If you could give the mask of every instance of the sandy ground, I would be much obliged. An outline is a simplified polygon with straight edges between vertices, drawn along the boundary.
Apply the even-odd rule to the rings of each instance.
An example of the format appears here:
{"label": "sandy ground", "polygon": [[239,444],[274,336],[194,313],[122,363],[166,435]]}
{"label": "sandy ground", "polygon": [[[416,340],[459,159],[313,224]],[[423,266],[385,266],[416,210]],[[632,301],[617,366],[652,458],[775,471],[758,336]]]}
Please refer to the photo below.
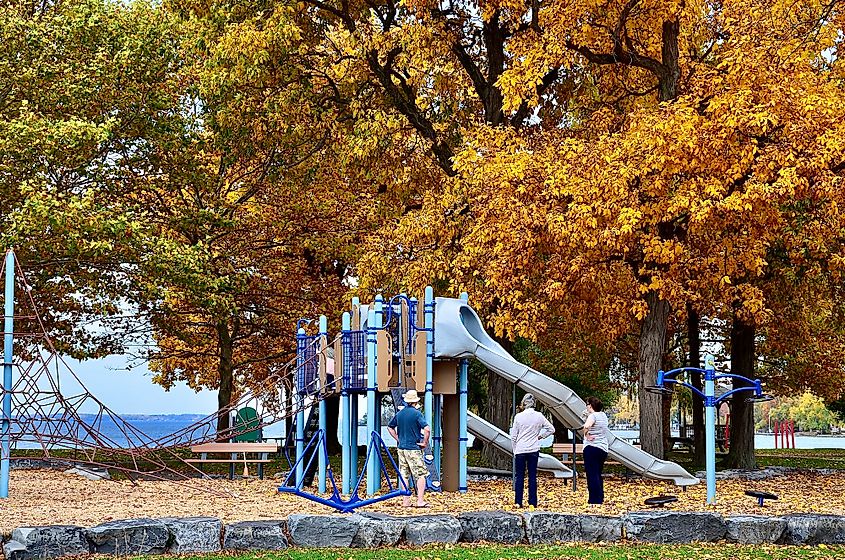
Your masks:
{"label": "sandy ground", "polygon": [[[9,499],[0,502],[0,530],[5,535],[15,528],[36,525],[69,524],[89,527],[111,520],[138,518],[209,516],[221,518],[225,523],[244,520],[281,519],[292,513],[333,513],[331,508],[291,495],[277,492],[278,480],[250,478],[232,480],[195,481],[193,488],[171,482],[147,481],[137,483],[108,481],[90,481],[77,475],[48,470],[12,470]],[[809,474],[784,476],[762,481],[728,480],[718,482],[717,506],[708,508],[705,504],[705,488],[703,484],[691,487],[685,492],[669,483],[612,476],[605,481],[606,505],[587,507],[584,480],[579,479],[578,490],[573,492],[567,481],[544,478],[540,480],[539,501],[541,510],[575,513],[592,513],[614,515],[646,509],[642,504],[646,497],[662,494],[674,494],[680,499],[668,509],[690,511],[714,511],[725,515],[743,513],[774,515],[798,512],[845,514],[845,470],[833,475]],[[512,504],[512,493],[509,479],[471,483],[467,494],[427,493],[430,509],[402,509],[400,497],[362,509],[402,516],[425,513],[456,513],[484,509],[518,511]],[[767,490],[779,495],[780,499],[758,508],[755,500],[742,494],[747,489]]]}

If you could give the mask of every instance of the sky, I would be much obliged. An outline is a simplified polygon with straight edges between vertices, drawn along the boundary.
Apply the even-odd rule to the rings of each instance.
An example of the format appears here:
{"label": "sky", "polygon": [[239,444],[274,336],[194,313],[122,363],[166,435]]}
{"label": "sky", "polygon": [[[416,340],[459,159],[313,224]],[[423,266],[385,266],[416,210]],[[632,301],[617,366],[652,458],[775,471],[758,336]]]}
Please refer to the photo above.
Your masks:
{"label": "sky", "polygon": [[[217,398],[216,391],[202,391],[197,393],[182,383],[167,391],[152,381],[152,375],[144,365],[127,371],[127,360],[122,356],[110,356],[104,359],[79,362],[66,357],[66,362],[92,395],[118,414],[212,414],[216,409]],[[87,410],[81,412],[93,412]]]}

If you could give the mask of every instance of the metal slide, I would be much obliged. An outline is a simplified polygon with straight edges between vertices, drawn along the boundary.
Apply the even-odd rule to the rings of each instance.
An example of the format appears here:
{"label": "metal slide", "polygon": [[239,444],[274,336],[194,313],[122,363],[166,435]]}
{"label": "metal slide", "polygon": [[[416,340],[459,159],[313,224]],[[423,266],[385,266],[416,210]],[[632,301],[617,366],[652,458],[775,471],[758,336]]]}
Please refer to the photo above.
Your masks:
{"label": "metal slide", "polygon": [[[469,433],[485,442],[490,443],[503,452],[512,456],[512,441],[509,435],[494,425],[486,421],[467,410],[467,429]],[[572,478],[572,471],[568,468],[559,460],[553,456],[544,453],[540,453],[538,463],[538,469],[544,471],[552,473],[555,478]]]}
{"label": "metal slide", "polygon": [[[586,408],[586,403],[568,387],[517,361],[488,335],[475,311],[465,301],[449,298],[436,298],[435,329],[435,357],[450,358],[474,357],[484,364],[524,390],[533,394],[541,402],[569,429],[579,429],[583,424],[582,414]],[[700,480],[675,463],[658,459],[618,438],[611,433],[609,437],[609,456],[633,471],[652,478],[672,481],[679,486],[697,485]]]}

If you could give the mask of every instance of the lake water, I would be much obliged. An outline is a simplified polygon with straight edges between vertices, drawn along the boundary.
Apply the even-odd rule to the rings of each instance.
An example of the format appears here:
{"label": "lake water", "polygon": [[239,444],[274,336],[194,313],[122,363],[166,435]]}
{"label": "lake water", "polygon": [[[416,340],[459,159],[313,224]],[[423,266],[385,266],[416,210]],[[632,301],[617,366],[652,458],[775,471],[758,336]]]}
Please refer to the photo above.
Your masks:
{"label": "lake water", "polygon": [[[198,415],[131,415],[124,419],[151,439],[158,439],[174,433],[204,418]],[[825,448],[845,449],[845,436],[817,436],[795,435],[796,448],[802,449]],[[116,446],[127,446],[127,441],[113,423],[105,421],[99,425],[103,435]],[[755,446],[759,449],[774,449],[774,436],[770,434],[755,434]],[[284,438],[284,428],[282,422],[264,428],[264,436],[268,438]],[[639,439],[639,430],[611,430],[617,436],[630,442]],[[31,449],[41,447],[33,442],[20,442],[15,446],[20,449]],[[365,425],[359,425],[359,441],[362,445],[367,438],[367,429]],[[381,436],[390,447],[396,444],[384,428]],[[553,438],[547,438],[541,445],[550,446]],[[91,422],[90,415],[82,415],[84,421]],[[472,446],[473,438],[470,434],[468,444]]]}
{"label": "lake water", "polygon": [[[795,434],[795,448],[800,449],[832,448],[839,449],[845,449],[845,436],[815,436],[799,435]],[[755,434],[755,447],[758,449],[775,449],[775,439],[773,434]],[[639,438],[639,430],[611,430],[616,436],[629,441],[635,440]],[[677,436],[677,432],[673,432],[673,436]],[[779,445],[780,447],[780,440],[778,440]]]}

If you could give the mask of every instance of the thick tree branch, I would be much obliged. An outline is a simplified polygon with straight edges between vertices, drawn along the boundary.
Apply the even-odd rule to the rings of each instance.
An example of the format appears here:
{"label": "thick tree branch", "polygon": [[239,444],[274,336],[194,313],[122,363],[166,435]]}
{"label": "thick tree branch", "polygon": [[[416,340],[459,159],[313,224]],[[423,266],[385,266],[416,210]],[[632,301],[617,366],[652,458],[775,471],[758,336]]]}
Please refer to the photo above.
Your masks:
{"label": "thick tree branch", "polygon": [[388,63],[382,65],[377,51],[373,50],[367,54],[367,61],[370,69],[375,75],[393,105],[401,114],[405,116],[418,133],[431,142],[431,149],[437,160],[438,164],[449,177],[457,175],[452,163],[454,154],[450,146],[440,138],[432,123],[416,103],[415,95],[406,81],[401,89],[391,78],[397,73],[389,66],[395,58],[388,57]]}
{"label": "thick tree branch", "polygon": [[[548,89],[560,76],[560,68],[553,68],[545,74],[541,80],[541,83],[536,86],[536,92],[538,97],[542,96]],[[526,118],[530,116],[531,107],[525,99],[511,119],[511,125],[515,127],[519,127],[523,125]]]}

